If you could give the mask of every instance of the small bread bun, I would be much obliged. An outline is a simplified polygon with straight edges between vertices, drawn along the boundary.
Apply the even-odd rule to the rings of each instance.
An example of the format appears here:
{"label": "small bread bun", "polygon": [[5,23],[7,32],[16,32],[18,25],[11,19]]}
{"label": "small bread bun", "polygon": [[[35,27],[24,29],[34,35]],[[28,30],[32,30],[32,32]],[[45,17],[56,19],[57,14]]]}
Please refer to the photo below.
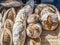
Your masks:
{"label": "small bread bun", "polygon": [[40,37],[35,39],[27,38],[27,40],[25,44],[26,45],[41,45],[41,38]]}
{"label": "small bread bun", "polygon": [[58,16],[56,14],[52,13],[48,13],[41,15],[41,17],[42,25],[43,29],[48,30],[55,30],[57,28],[58,24]]}
{"label": "small bread bun", "polygon": [[40,15],[32,14],[28,16],[27,21],[28,24],[33,23],[35,23],[39,21],[39,16]]}
{"label": "small bread bun", "polygon": [[27,32],[27,36],[31,37],[32,38],[37,38],[41,35],[42,29],[41,25],[38,23],[37,24],[31,23],[33,24],[29,24],[26,30]]}

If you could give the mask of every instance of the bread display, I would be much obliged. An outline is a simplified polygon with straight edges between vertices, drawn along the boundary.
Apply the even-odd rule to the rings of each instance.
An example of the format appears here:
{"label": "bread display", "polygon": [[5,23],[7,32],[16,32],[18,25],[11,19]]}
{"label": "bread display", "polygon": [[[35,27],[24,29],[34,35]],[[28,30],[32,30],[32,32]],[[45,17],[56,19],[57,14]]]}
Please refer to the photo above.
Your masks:
{"label": "bread display", "polygon": [[[58,10],[54,5],[48,4],[35,4],[35,1],[34,0],[30,0],[25,3],[27,4],[23,4],[23,3],[16,0],[6,0],[1,3],[0,4],[1,8],[0,6],[0,45],[44,45],[42,43],[47,43],[45,45],[51,45],[49,43],[52,42],[51,44],[52,45],[52,43],[54,43],[55,40],[53,38],[59,38],[59,36],[60,33],[58,32],[60,28],[59,27],[60,23],[59,25],[60,21],[60,15]],[[50,41],[52,37],[53,40],[51,41]],[[57,36],[58,34],[58,37],[55,36]]]}

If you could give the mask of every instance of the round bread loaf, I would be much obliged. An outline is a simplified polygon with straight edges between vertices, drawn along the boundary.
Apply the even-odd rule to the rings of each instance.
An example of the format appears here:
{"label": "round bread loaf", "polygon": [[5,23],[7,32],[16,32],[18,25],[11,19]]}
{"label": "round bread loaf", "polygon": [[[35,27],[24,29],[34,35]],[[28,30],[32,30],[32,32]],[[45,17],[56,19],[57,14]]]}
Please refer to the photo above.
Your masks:
{"label": "round bread loaf", "polygon": [[29,15],[28,14],[27,22],[28,24],[33,23],[37,23],[39,20],[39,15],[33,14]]}
{"label": "round bread loaf", "polygon": [[32,23],[30,24],[29,24],[26,30],[27,34],[27,36],[28,36],[32,38],[37,38],[41,35],[42,29],[41,25],[38,23],[36,24]]}

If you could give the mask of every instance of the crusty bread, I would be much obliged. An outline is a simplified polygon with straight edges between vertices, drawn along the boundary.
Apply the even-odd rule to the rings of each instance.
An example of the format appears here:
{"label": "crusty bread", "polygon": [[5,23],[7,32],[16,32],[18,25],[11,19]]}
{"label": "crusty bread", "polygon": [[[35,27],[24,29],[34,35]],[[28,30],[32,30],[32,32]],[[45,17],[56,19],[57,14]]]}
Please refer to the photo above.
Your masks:
{"label": "crusty bread", "polygon": [[2,22],[3,20],[3,23],[7,20],[5,19],[9,19],[13,21],[14,22],[15,21],[16,13],[14,8],[9,8],[11,9],[8,9],[4,14]]}
{"label": "crusty bread", "polygon": [[42,29],[41,25],[38,23],[36,24],[32,23],[30,24],[29,24],[26,30],[28,36],[32,38],[37,38],[41,35]]}
{"label": "crusty bread", "polygon": [[39,20],[39,15],[33,14],[29,15],[28,14],[27,22],[28,24],[33,23],[37,23]]}

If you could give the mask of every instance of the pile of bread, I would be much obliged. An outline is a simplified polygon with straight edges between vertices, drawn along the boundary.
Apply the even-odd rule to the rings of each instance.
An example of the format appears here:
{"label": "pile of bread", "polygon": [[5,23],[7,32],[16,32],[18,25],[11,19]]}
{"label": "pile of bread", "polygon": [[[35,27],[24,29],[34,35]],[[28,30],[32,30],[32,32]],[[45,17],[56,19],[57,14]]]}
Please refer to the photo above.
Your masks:
{"label": "pile of bread", "polygon": [[[26,4],[27,5],[23,5],[23,3],[20,5],[17,4],[21,4],[16,2],[16,6],[14,2],[10,3],[6,3],[5,5],[5,3],[1,3],[2,6],[6,8],[3,8],[3,9],[0,14],[0,28],[1,32],[0,37],[0,44],[3,45],[41,45],[41,39],[40,35],[41,35],[43,30],[51,31],[56,30],[56,29],[59,25],[59,19],[60,21],[59,16],[59,12],[56,7],[50,4],[41,4],[35,5],[33,0],[29,0]],[[0,11],[2,9],[1,7]]]}

